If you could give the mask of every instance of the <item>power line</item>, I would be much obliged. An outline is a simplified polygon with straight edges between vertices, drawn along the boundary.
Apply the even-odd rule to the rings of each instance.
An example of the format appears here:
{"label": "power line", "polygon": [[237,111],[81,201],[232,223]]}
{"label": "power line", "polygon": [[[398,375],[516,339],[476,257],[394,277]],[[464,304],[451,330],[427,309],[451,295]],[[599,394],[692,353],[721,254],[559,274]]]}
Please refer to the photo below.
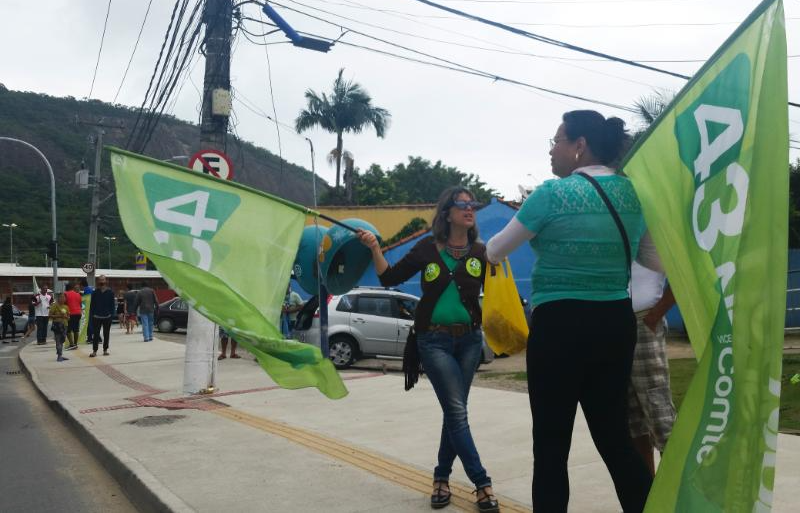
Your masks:
{"label": "power line", "polygon": [[[275,120],[277,140],[278,144],[280,168],[280,180],[283,181],[283,176],[284,168],[283,164],[282,147],[281,135],[278,123],[278,117],[276,108],[272,77],[271,66],[268,48],[266,44],[266,36],[261,37],[265,42],[264,49],[266,57],[269,88],[272,107]],[[259,10],[259,17],[263,22],[263,18]]]}
{"label": "power line", "polygon": [[130,67],[135,54],[148,17],[152,2],[152,0],[149,0],[145,14],[128,63],[127,65],[120,84],[112,102],[115,103],[120,93],[127,76]]}
{"label": "power line", "polygon": [[481,23],[486,24],[544,43],[567,49],[626,64],[636,67],[688,80],[689,76],[684,75],[651,66],[638,62],[614,56],[550,38],[532,33],[512,26],[494,21],[468,13],[427,0],[414,0],[416,1]]}
{"label": "power line", "polygon": [[107,24],[110,12],[112,0],[109,0],[101,37],[100,45],[97,58],[92,81],[89,94],[88,93],[87,99],[91,99],[96,78],[98,70],[104,42],[104,37],[106,32]]}
{"label": "power line", "polygon": [[[494,80],[517,84],[525,87],[552,94],[606,106],[630,112],[637,112],[633,108],[563,92],[504,77],[496,74],[487,72],[417,50],[358,31],[293,8],[272,1],[271,4],[335,26],[343,28],[348,31],[388,45],[444,63],[437,66],[439,67]],[[341,44],[412,61],[424,64],[435,65],[429,61],[410,58],[364,46],[342,41],[337,41]],[[324,39],[333,40],[322,36],[308,34]]]}
{"label": "power line", "polygon": [[601,75],[653,88],[654,85],[608,73],[595,70],[561,61],[558,57],[547,57],[527,52],[490,48],[423,36],[373,24],[344,16],[333,12],[304,4],[296,0],[288,0],[292,3],[349,21],[404,36],[465,48],[498,53],[552,60],[559,64],[583,70],[587,72]]}

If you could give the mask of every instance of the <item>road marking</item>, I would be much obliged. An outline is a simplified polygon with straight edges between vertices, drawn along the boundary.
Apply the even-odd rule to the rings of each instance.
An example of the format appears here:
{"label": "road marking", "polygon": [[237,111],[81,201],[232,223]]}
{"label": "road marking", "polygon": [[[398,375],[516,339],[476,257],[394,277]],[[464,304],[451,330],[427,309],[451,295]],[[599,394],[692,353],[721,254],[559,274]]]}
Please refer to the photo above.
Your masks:
{"label": "road marking", "polygon": [[[294,426],[266,419],[230,407],[209,411],[211,413],[286,439],[301,445],[309,449],[365,470],[395,483],[427,495],[431,492],[432,480],[430,472],[421,470],[389,457],[363,449],[345,442]],[[466,511],[475,511],[475,500],[471,487],[451,481],[450,486],[452,494],[451,504]],[[530,513],[530,508],[504,497],[499,497],[502,510],[507,512]]]}

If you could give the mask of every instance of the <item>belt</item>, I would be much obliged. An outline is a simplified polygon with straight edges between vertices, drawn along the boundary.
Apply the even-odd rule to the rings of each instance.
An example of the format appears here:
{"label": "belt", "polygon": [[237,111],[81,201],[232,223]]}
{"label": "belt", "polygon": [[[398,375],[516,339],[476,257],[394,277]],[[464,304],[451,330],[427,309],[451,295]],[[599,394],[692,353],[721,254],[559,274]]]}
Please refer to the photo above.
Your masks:
{"label": "belt", "polygon": [[433,324],[428,326],[428,331],[449,333],[452,337],[459,337],[468,334],[473,330],[470,324],[466,324],[439,325]]}

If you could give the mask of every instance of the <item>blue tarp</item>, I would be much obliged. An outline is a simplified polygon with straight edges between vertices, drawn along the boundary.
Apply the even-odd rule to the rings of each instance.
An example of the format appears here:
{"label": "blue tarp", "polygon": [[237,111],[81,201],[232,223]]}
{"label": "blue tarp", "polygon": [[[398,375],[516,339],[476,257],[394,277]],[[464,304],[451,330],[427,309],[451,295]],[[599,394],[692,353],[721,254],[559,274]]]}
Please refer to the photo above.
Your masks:
{"label": "blue tarp", "polygon": [[[516,209],[501,201],[494,198],[491,203],[477,212],[476,216],[480,237],[484,241],[488,240],[505,226],[516,215]],[[519,293],[524,298],[529,300],[531,295],[531,286],[530,275],[536,257],[528,244],[524,244],[511,254],[509,258]],[[430,231],[418,236],[392,248],[385,253],[386,258],[390,264],[395,264],[422,238],[430,235]],[[418,274],[411,279],[397,288],[402,291],[419,296],[421,295],[420,280],[420,275]],[[374,267],[370,266],[359,283],[360,286],[380,286]]]}

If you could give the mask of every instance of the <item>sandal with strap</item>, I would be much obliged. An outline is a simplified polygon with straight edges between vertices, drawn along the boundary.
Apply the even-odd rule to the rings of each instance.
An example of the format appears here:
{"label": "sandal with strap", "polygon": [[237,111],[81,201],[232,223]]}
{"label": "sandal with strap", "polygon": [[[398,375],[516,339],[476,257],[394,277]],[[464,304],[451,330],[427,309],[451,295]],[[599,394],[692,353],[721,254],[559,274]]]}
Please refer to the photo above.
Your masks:
{"label": "sandal with strap", "polygon": [[440,509],[449,505],[452,493],[449,488],[449,482],[446,480],[434,480],[433,484],[434,488],[433,493],[431,496],[430,501],[431,508],[436,509]]}
{"label": "sandal with strap", "polygon": [[[500,513],[499,503],[493,494],[486,491],[487,488],[491,488],[491,485],[487,485],[476,489],[473,493],[476,494],[478,510],[483,513]],[[479,496],[482,492],[483,497]]]}

